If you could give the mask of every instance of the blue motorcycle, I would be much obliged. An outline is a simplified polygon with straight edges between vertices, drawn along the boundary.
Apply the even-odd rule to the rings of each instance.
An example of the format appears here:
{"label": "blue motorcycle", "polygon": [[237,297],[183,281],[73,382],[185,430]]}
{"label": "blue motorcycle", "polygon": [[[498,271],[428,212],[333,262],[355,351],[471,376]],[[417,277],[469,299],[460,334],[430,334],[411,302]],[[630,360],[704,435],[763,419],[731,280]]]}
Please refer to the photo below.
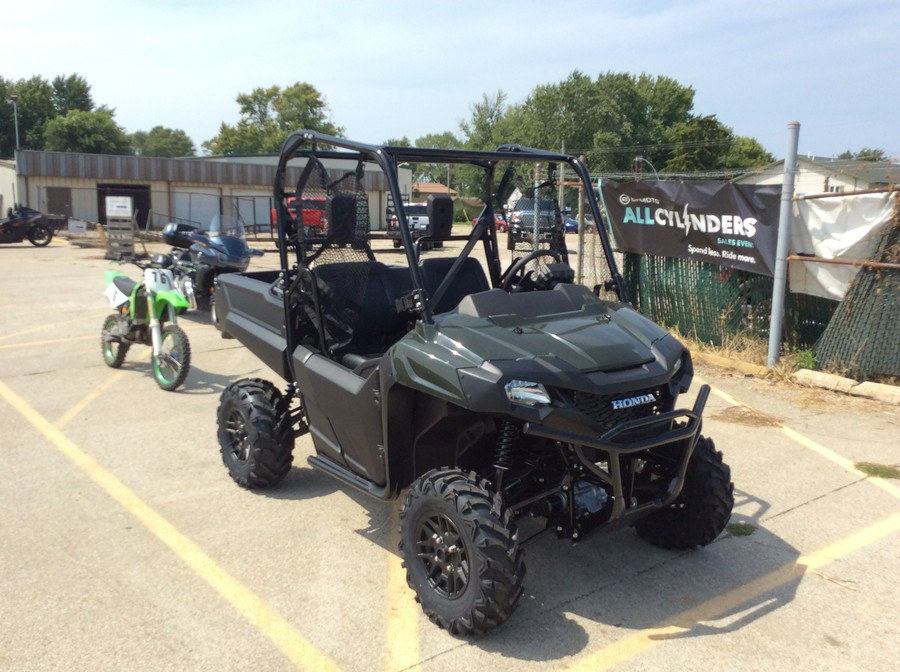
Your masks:
{"label": "blue motorcycle", "polygon": [[208,230],[204,231],[191,224],[170,222],[163,228],[163,241],[172,247],[173,270],[177,289],[183,293],[193,308],[204,311],[212,310],[216,276],[225,273],[242,272],[246,270],[252,257],[262,255],[263,251],[250,248],[246,242],[244,228],[240,221],[225,224],[218,214],[212,220]]}

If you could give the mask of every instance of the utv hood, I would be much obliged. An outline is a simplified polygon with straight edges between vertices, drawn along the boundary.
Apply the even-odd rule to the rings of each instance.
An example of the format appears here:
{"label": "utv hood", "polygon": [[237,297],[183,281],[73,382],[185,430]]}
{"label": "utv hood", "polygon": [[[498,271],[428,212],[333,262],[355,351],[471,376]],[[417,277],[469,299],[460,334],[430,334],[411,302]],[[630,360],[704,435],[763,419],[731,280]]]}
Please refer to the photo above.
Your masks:
{"label": "utv hood", "polygon": [[552,319],[509,317],[482,318],[476,321],[464,319],[448,320],[441,325],[439,343],[469,354],[474,362],[480,361],[513,360],[547,357],[556,358],[583,372],[618,370],[642,365],[655,360],[650,347],[652,341],[626,320],[618,319],[617,313],[591,315],[591,314],[556,316]]}
{"label": "utv hood", "polygon": [[640,315],[627,304],[603,302],[581,285],[561,285],[554,290],[512,294],[496,289],[467,296],[454,311],[437,316],[432,325],[421,323],[394,346],[392,361],[396,378],[407,385],[464,407],[476,406],[482,412],[509,413],[511,406],[501,384],[511,380],[525,380],[555,388],[614,394],[672,383],[677,372],[676,388],[685,390],[690,378],[689,367],[682,368],[684,347],[658,325]]}
{"label": "utv hood", "polygon": [[477,296],[468,297],[455,312],[438,319],[435,344],[467,359],[477,366],[486,361],[535,359],[547,357],[562,361],[572,368],[584,373],[621,370],[643,365],[656,360],[652,345],[668,335],[666,331],[640,315],[626,304],[613,304],[602,302],[584,288],[512,295],[496,290],[483,294],[490,295],[490,300],[479,302]]}

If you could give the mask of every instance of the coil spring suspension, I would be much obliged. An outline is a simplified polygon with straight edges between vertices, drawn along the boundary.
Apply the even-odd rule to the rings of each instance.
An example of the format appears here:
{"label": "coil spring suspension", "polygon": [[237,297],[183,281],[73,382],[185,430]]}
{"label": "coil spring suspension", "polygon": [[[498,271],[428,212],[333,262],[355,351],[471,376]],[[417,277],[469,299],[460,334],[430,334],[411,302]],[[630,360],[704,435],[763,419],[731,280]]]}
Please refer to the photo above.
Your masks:
{"label": "coil spring suspension", "polygon": [[496,470],[496,489],[501,491],[503,477],[504,473],[511,468],[514,455],[515,448],[520,436],[519,427],[510,421],[506,420],[499,425],[497,449],[495,456],[494,467]]}

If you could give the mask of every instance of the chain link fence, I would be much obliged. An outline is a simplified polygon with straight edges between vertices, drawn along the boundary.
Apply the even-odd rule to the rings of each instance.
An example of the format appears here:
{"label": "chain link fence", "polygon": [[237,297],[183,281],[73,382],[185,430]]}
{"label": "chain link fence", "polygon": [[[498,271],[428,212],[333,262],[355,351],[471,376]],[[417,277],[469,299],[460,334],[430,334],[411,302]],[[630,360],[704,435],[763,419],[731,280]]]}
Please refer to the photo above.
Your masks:
{"label": "chain link fence", "polygon": [[900,269],[900,206],[895,210],[892,223],[885,231],[872,258],[877,265],[862,267],[845,298],[840,304],[813,351],[820,366],[862,380],[879,377],[900,378]]}
{"label": "chain link fence", "polygon": [[[862,380],[900,377],[900,269],[900,209],[899,205],[871,260],[875,264],[862,268],[842,302],[789,291],[785,298],[784,330],[781,340],[783,351],[811,350],[820,369],[837,372]],[[616,255],[629,299],[642,314],[697,341],[714,346],[726,346],[742,336],[749,336],[765,344],[769,337],[774,278],[691,260],[625,253]],[[588,286],[602,285],[605,279],[602,250],[598,236],[587,234],[579,251],[580,282]]]}

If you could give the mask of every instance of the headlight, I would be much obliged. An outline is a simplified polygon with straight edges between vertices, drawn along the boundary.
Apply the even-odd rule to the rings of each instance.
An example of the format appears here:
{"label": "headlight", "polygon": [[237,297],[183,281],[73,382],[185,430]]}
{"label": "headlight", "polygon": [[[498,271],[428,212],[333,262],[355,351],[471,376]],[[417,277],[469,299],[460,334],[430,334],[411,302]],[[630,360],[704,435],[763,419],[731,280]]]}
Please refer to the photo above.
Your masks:
{"label": "headlight", "polygon": [[506,395],[511,402],[531,406],[536,406],[542,404],[549,404],[551,400],[547,391],[543,385],[529,381],[517,380],[512,380],[506,383],[505,388]]}

